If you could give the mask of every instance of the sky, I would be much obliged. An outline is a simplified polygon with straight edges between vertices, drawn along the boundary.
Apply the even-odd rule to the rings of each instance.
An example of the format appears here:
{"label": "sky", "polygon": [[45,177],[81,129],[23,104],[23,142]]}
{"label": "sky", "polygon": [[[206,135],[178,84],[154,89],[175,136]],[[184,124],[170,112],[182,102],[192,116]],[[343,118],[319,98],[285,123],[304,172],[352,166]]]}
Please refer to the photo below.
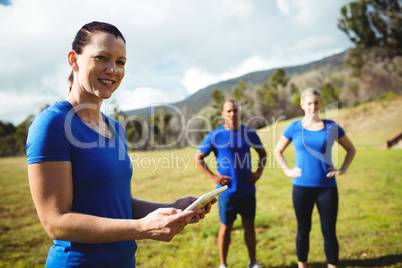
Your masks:
{"label": "sky", "polygon": [[71,71],[67,61],[67,54],[76,33],[84,24],[95,20],[111,23],[120,29],[127,42],[127,55],[126,74],[119,88],[104,106],[107,115],[115,103],[123,111],[147,107],[151,105],[180,101],[206,86],[256,71],[308,63],[344,51],[353,46],[346,35],[337,28],[341,5],[346,5],[350,0],[115,0],[111,1],[101,0],[0,0],[0,78],[2,82],[0,89],[0,121],[19,124],[31,115],[37,115],[44,106],[67,98],[69,85],[67,79]]}

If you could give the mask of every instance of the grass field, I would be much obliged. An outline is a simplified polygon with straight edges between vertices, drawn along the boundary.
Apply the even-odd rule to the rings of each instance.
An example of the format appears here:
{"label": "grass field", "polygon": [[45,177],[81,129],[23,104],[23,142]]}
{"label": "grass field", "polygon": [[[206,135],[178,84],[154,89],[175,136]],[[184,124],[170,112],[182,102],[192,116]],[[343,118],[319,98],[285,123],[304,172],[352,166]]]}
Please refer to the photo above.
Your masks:
{"label": "grass field", "polygon": [[[402,131],[402,123],[398,115],[402,114],[402,100],[398,100],[364,105],[354,108],[341,110],[338,117],[333,119],[341,124],[358,149],[355,159],[347,173],[337,178],[340,200],[337,229],[340,246],[340,267],[402,267],[402,150],[384,149],[384,141]],[[25,157],[12,158],[0,158],[0,267],[43,267],[48,250],[52,243],[39,223],[30,195],[26,167]],[[283,175],[282,171],[277,168],[272,155],[273,146],[288,121],[284,121],[259,131],[260,136],[266,145],[268,156],[267,166],[262,177],[257,184],[257,215],[256,219],[257,243],[257,258],[264,267],[296,267],[295,240],[296,223],[291,198],[291,180]],[[204,176],[194,166],[193,161],[194,147],[181,150],[150,152],[130,152],[134,170],[132,190],[135,196],[153,201],[170,202],[187,195],[198,196],[214,188],[213,182]],[[218,210],[215,206],[211,212],[201,223],[188,226],[169,243],[147,240],[138,241],[137,267],[217,267],[219,263],[217,244],[217,234],[219,229]],[[317,210],[315,208],[313,216],[313,228],[311,232],[309,262],[311,267],[325,267],[325,257]],[[247,250],[243,241],[243,232],[238,219],[232,234],[232,239],[228,260],[230,267],[244,267],[247,262]],[[341,149],[334,151],[334,162],[342,163],[345,152]],[[291,163],[295,160],[291,147],[286,152],[287,161]]]}

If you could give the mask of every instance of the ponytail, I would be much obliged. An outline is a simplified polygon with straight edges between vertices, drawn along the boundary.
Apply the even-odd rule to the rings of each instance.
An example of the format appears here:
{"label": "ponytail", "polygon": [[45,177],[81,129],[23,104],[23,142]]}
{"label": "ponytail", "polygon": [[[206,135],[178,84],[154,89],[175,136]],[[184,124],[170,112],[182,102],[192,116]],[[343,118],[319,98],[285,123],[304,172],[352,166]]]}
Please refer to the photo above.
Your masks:
{"label": "ponytail", "polygon": [[73,83],[74,81],[74,71],[72,70],[68,79],[68,81],[70,85],[69,89],[69,93],[71,92]]}

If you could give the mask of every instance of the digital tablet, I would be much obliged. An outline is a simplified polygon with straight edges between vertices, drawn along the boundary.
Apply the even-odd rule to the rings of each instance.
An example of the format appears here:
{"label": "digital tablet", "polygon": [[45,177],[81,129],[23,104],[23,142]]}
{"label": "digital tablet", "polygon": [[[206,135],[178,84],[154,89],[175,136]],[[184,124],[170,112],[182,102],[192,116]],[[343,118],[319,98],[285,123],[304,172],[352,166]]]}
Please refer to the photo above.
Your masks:
{"label": "digital tablet", "polygon": [[187,211],[195,209],[201,208],[214,199],[220,194],[228,188],[228,186],[226,185],[221,187],[203,195],[197,199],[197,200],[187,207],[184,211]]}

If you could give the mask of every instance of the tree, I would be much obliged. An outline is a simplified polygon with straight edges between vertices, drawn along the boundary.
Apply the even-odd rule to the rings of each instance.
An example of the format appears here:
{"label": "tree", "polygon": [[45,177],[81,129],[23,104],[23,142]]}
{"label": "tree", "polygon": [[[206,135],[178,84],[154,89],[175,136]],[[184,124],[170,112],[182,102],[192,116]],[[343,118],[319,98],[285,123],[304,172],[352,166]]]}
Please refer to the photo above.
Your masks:
{"label": "tree", "polygon": [[402,55],[402,14],[401,10],[402,2],[399,0],[359,0],[344,6],[341,9],[342,18],[338,21],[338,28],[345,32],[351,41],[356,44],[356,48],[363,48],[382,47],[394,49],[396,50],[398,55]]}
{"label": "tree", "polygon": [[237,102],[239,104],[239,108],[241,108],[242,114],[241,118],[242,122],[243,123],[247,122],[249,118],[251,118],[254,114],[253,110],[254,102],[250,94],[250,92],[247,92],[247,86],[245,82],[241,80],[239,80],[237,86],[232,90],[232,94],[233,100]]}
{"label": "tree", "polygon": [[29,126],[30,126],[35,116],[29,116],[26,120],[16,127],[10,123],[4,123],[0,121],[0,156],[10,156],[23,155],[25,152],[25,145],[27,138]]}
{"label": "tree", "polygon": [[273,110],[278,110],[283,103],[284,105],[283,95],[288,95],[283,92],[287,85],[290,79],[286,75],[285,69],[280,68],[275,70],[269,79],[264,83],[263,83],[261,87],[257,89],[257,97],[259,105],[260,110],[263,116],[267,117],[270,113],[271,115]]}
{"label": "tree", "polygon": [[233,100],[234,100],[246,108],[252,108],[253,104],[254,106],[254,102],[253,100],[247,92],[247,86],[244,81],[240,80],[239,79],[238,84],[232,91]]}
{"label": "tree", "polygon": [[278,99],[280,95],[280,89],[283,88],[281,89],[285,88],[290,78],[286,77],[286,73],[284,69],[280,68],[278,69],[276,69],[272,75],[269,80],[269,85],[275,98]]}
{"label": "tree", "polygon": [[338,28],[345,32],[351,41],[355,43],[355,47],[349,50],[344,63],[351,68],[351,76],[356,77],[362,77],[364,72],[368,70],[374,71],[372,68],[380,61],[391,59],[402,55],[402,14],[401,10],[402,0],[360,0],[349,3],[341,8],[341,13],[342,17],[338,22]]}
{"label": "tree", "polygon": [[213,110],[210,115],[209,120],[213,129],[217,127],[221,124],[221,120],[219,120],[221,116],[221,112],[225,101],[225,97],[221,91],[220,91],[216,88],[214,88],[211,94],[213,101],[213,102],[211,106],[213,109]]}
{"label": "tree", "polygon": [[9,135],[15,133],[16,129],[14,125],[11,123],[3,123],[1,120],[0,122],[0,137],[4,137]]}
{"label": "tree", "polygon": [[349,3],[349,6],[346,5],[341,8],[341,13],[343,17],[339,20],[338,25],[339,28],[346,33],[350,40],[358,46],[367,47],[373,47],[376,43],[376,37],[374,29],[370,28],[370,22],[369,17],[367,13],[367,5],[366,1],[362,0],[361,1]]}
{"label": "tree", "polygon": [[133,115],[130,119],[125,125],[127,139],[130,145],[130,149],[144,150],[148,149],[149,143],[149,137],[150,128],[149,130],[150,125],[146,120],[140,116]]}
{"label": "tree", "polygon": [[321,95],[322,101],[323,108],[324,107],[329,104],[333,103],[339,100],[339,96],[340,90],[339,88],[335,88],[330,82],[327,82],[320,86],[319,89]]}
{"label": "tree", "polygon": [[125,118],[126,116],[123,111],[120,110],[120,107],[117,101],[113,100],[109,105],[110,106],[107,108],[112,108],[113,113],[110,117],[115,120],[119,120],[121,116],[121,118]]}
{"label": "tree", "polygon": [[260,108],[260,112],[261,111],[263,116],[267,116],[272,107],[274,106],[275,98],[270,87],[266,81],[261,87],[257,89],[257,96]]}
{"label": "tree", "polygon": [[220,91],[216,88],[214,88],[212,93],[211,94],[213,101],[212,106],[213,108],[219,110],[217,111],[221,111],[223,105],[225,100],[225,97],[221,91]]}
{"label": "tree", "polygon": [[168,143],[168,137],[169,133],[168,124],[172,117],[172,113],[166,113],[165,111],[165,107],[161,105],[161,106],[158,107],[157,112],[151,119],[152,132],[153,138],[157,140],[157,144],[155,144],[155,147],[162,147]]}

